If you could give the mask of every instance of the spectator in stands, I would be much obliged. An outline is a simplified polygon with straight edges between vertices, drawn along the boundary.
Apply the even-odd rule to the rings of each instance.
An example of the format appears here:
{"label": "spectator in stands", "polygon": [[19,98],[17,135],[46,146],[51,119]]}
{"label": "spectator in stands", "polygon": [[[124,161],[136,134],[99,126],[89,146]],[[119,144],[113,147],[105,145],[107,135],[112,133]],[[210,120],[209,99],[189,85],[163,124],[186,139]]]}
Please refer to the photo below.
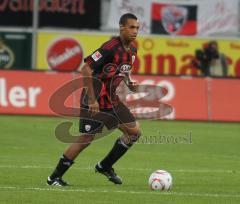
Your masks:
{"label": "spectator in stands", "polygon": [[228,76],[227,75],[228,66],[226,56],[222,53],[219,52],[218,43],[215,41],[211,41],[203,45],[203,50],[198,49],[195,53],[195,59],[193,62],[193,64],[196,68],[201,70],[203,75],[206,76],[224,77]]}

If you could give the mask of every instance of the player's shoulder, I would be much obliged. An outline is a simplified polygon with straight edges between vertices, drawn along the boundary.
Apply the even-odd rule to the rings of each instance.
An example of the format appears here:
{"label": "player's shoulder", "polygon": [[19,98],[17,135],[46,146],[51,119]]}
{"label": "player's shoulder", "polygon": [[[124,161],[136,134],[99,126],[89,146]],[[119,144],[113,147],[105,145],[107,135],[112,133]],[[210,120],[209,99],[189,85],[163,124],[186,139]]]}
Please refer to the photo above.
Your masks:
{"label": "player's shoulder", "polygon": [[114,37],[104,43],[103,44],[101,47],[102,49],[107,50],[111,50],[115,48],[116,47],[120,46],[121,44],[120,37]]}

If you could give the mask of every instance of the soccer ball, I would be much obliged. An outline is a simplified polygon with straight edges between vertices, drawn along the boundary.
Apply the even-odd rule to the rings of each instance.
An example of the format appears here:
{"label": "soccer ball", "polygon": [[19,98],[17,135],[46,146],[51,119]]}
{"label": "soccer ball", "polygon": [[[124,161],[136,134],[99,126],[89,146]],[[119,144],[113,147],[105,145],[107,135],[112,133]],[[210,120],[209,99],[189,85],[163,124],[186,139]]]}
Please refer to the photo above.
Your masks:
{"label": "soccer ball", "polygon": [[152,190],[170,190],[172,187],[172,177],[170,173],[164,170],[156,170],[150,175],[149,180],[149,185]]}

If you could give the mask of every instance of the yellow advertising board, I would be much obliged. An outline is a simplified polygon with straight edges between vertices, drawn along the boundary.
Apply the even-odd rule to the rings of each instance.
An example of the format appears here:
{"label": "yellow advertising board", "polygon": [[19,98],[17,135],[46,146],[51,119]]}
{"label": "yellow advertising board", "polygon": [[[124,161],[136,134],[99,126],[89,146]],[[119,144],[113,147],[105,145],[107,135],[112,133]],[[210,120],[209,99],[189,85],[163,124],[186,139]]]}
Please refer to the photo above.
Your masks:
{"label": "yellow advertising board", "polygon": [[[37,69],[42,70],[50,70],[48,69],[67,71],[74,71],[80,68],[80,67],[83,62],[83,58],[92,53],[96,49],[104,42],[108,40],[111,36],[96,35],[78,34],[74,34],[66,33],[64,34],[43,32],[38,34],[38,39],[37,43],[38,47],[37,52]],[[77,62],[77,57],[79,59]]]}
{"label": "yellow advertising board", "polygon": [[[151,36],[147,37],[139,36],[136,42],[138,49],[138,55],[133,72],[139,74],[168,75],[201,75],[200,71],[193,67],[192,62],[194,58],[195,52],[198,49],[203,49],[203,45],[207,43],[209,39],[188,38],[174,37]],[[37,69],[42,70],[50,70],[48,69],[67,71],[75,71],[79,69],[83,63],[83,58],[90,54],[105,42],[112,37],[111,35],[68,33],[61,34],[59,33],[53,33],[43,32],[38,34]],[[236,76],[240,77],[240,40],[233,40],[219,39],[217,40],[220,52],[226,55],[228,63],[228,76]]]}

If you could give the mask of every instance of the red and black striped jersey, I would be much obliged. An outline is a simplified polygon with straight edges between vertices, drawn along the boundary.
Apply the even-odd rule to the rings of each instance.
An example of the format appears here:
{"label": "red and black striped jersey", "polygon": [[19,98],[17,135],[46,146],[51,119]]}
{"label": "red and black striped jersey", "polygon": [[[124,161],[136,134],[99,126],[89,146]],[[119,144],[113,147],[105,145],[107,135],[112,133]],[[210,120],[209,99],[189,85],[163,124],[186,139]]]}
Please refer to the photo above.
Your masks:
{"label": "red and black striped jersey", "polygon": [[[137,50],[133,43],[130,46],[128,50],[125,49],[119,37],[115,37],[108,41],[103,44],[100,48],[96,50],[90,55],[85,58],[84,61],[86,63],[90,66],[93,71],[93,78],[96,78],[92,81],[95,82],[93,85],[100,108],[101,109],[110,109],[114,106],[118,104],[119,100],[118,96],[116,94],[116,89],[119,84],[127,77],[128,77],[133,66],[133,64],[137,54]],[[101,85],[99,89],[99,84]]]}

